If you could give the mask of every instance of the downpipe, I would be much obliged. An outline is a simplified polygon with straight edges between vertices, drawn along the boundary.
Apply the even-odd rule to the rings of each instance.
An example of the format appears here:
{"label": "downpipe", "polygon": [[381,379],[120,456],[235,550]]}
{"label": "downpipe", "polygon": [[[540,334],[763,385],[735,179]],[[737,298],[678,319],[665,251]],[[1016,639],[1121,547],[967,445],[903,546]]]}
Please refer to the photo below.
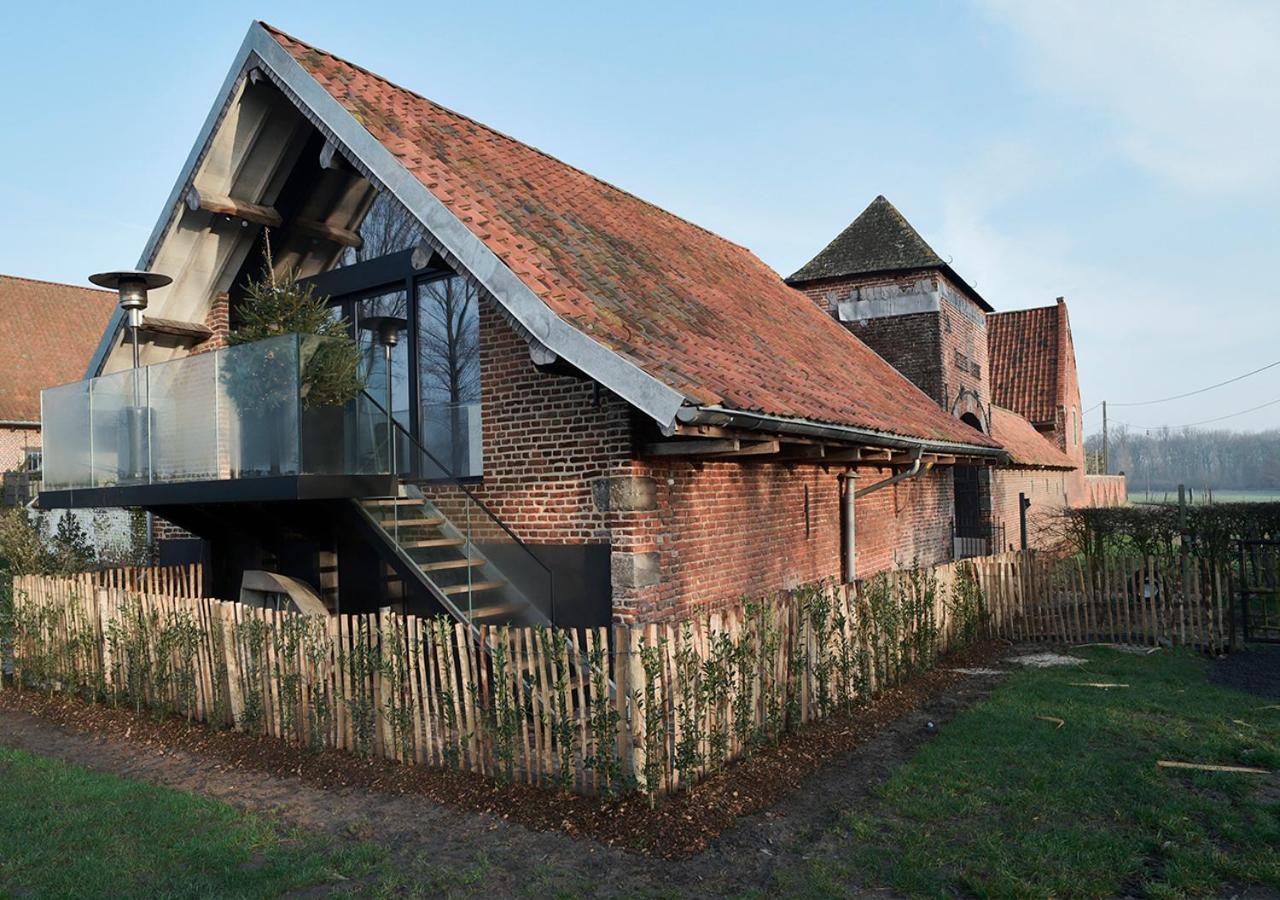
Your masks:
{"label": "downpipe", "polygon": [[929,468],[923,465],[923,447],[918,447],[915,452],[910,468],[903,472],[880,481],[854,492],[854,499],[860,498],[882,489],[904,481],[916,478]]}

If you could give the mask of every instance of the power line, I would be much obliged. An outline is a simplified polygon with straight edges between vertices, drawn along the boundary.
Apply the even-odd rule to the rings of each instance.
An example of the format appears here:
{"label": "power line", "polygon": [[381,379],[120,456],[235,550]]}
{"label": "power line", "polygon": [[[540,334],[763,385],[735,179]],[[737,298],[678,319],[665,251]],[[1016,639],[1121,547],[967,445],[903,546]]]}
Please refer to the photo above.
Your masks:
{"label": "power line", "polygon": [[1280,365],[1280,359],[1274,362],[1254,370],[1221,382],[1199,389],[1168,397],[1151,400],[1131,402],[1110,402],[1109,405],[1115,407],[1133,407],[1151,405],[1181,399],[1203,393],[1230,384]]}
{"label": "power line", "polygon": [[1167,425],[1153,426],[1145,426],[1128,423],[1114,423],[1138,430],[1159,430],[1166,429],[1175,430],[1194,427],[1221,421],[1280,404],[1280,397],[1253,407],[1229,414],[1195,422],[1174,426]]}

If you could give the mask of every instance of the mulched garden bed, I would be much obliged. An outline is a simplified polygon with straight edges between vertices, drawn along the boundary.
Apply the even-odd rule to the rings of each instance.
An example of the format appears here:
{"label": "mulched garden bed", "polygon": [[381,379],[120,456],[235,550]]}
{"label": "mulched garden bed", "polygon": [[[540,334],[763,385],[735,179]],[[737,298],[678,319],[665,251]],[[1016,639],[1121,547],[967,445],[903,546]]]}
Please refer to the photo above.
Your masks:
{"label": "mulched garden bed", "polygon": [[418,794],[446,806],[490,813],[533,829],[559,831],[652,856],[675,859],[699,853],[740,818],[766,810],[799,787],[804,778],[857,748],[884,726],[942,694],[967,678],[950,668],[983,666],[1007,651],[1007,645],[993,641],[946,657],[933,669],[847,713],[785,735],[781,741],[729,766],[686,791],[660,800],[654,808],[641,796],[606,799],[520,784],[505,784],[471,773],[365,758],[334,750],[313,752],[274,738],[213,729],[184,720],[85,702],[79,699],[8,688],[0,692],[0,710],[25,711],[72,730],[100,733],[164,751],[181,751],[208,759],[213,768],[224,771],[253,770],[327,789],[356,788],[394,794]]}
{"label": "mulched garden bed", "polygon": [[1280,644],[1248,643],[1238,649],[1215,660],[1210,666],[1209,677],[1213,682],[1265,698],[1280,699]]}

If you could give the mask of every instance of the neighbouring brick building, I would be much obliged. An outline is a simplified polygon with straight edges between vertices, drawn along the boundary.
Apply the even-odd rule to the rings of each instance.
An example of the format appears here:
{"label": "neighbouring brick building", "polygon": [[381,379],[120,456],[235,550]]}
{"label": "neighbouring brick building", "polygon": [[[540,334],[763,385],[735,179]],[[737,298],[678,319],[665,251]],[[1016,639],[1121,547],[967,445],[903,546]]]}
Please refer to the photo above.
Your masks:
{"label": "neighbouring brick building", "polygon": [[0,472],[38,471],[42,444],[40,426],[40,389],[81,378],[114,308],[114,295],[99,290],[11,276],[0,275]]}
{"label": "neighbouring brick building", "polygon": [[[234,596],[248,571],[278,573],[320,591],[331,608],[372,610],[387,602],[447,612],[467,621],[584,624],[670,619],[822,578],[855,579],[895,565],[938,563],[989,541],[993,523],[1006,522],[1006,493],[990,487],[1006,465],[1038,499],[1052,494],[1033,479],[1069,466],[1050,444],[993,414],[985,301],[946,266],[883,199],[841,245],[839,265],[798,281],[813,303],[745,249],[543,153],[288,35],[255,22],[162,215],[141,264],[176,279],[151,297],[148,313],[166,326],[144,336],[149,393],[138,410],[113,410],[113,421],[150,420],[155,435],[143,461],[122,433],[88,486],[74,479],[83,450],[70,431],[51,456],[45,491],[50,505],[140,505],[211,543],[211,591]],[[251,302],[247,283],[261,272],[296,276],[348,324],[368,385],[349,401],[313,404],[315,345],[291,335],[227,347]],[[131,365],[119,316],[105,330],[89,374],[109,379]],[[67,399],[47,396],[46,413]]]}
{"label": "neighbouring brick building", "polygon": [[958,552],[1013,548],[1022,544],[1020,498],[1028,504],[1028,544],[1041,547],[1055,540],[1054,518],[1062,508],[1086,505],[1112,505],[1124,501],[1123,479],[1085,477],[1079,382],[1065,300],[1044,308],[999,313],[937,254],[889,201],[880,196],[823,250],[787,280],[826,313],[839,321],[949,412],[1002,444],[1011,454],[1007,465],[997,468],[956,467],[953,471],[954,523]]}

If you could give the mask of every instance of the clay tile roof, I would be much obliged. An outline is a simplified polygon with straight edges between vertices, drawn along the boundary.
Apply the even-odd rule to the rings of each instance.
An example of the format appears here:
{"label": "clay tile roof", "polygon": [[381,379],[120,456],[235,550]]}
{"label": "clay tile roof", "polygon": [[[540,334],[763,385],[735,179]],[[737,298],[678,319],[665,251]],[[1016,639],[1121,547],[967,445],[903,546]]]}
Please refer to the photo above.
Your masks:
{"label": "clay tile roof", "polygon": [[1063,317],[1059,305],[999,313],[988,316],[989,361],[993,402],[1015,412],[1033,423],[1054,422],[1059,402],[1058,389],[1062,338],[1060,327]]}
{"label": "clay tile roof", "polygon": [[1029,421],[1008,409],[993,405],[991,409],[991,422],[992,436],[1003,445],[1009,453],[1011,466],[1017,467],[1075,469],[1075,463],[1037,431]]}
{"label": "clay tile roof", "polygon": [[36,422],[40,420],[40,389],[81,379],[115,308],[117,296],[111,292],[50,282],[0,275],[0,391],[0,421]]}
{"label": "clay tile roof", "polygon": [[946,412],[747,250],[548,155],[336,57],[268,27],[275,39],[365,128],[559,316],[696,403],[849,426],[930,440],[994,446]]}
{"label": "clay tile roof", "polygon": [[893,204],[882,195],[875,198],[860,215],[819,253],[786,280],[792,285],[820,280],[885,273],[932,269],[944,272],[950,280],[984,309],[990,311],[990,305],[938,255]]}

